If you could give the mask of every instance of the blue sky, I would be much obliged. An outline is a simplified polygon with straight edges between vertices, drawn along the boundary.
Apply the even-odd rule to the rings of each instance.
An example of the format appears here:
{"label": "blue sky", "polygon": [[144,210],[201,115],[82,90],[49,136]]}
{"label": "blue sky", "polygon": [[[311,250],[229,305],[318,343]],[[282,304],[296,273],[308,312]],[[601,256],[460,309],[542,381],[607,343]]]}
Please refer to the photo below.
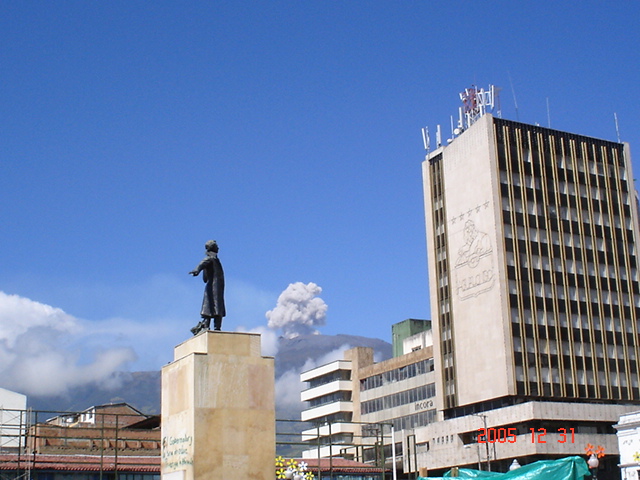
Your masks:
{"label": "blue sky", "polygon": [[291,282],[316,283],[328,308],[322,333],[364,335],[390,340],[391,324],[406,318],[430,318],[420,163],[424,156],[420,128],[442,124],[446,134],[459,105],[458,93],[472,84],[501,86],[502,117],[594,136],[616,141],[615,111],[622,140],[629,142],[639,171],[640,2],[619,2],[279,1],[223,2],[110,1],[0,2],[0,193],[4,225],[0,239],[0,290],[16,304],[0,318],[0,344],[12,324],[22,322],[19,308],[50,306],[71,317],[84,334],[62,334],[50,315],[44,323],[67,341],[63,347],[75,353],[74,363],[94,365],[95,350],[130,349],[120,365],[133,369],[156,369],[173,358],[171,348],[189,337],[189,328],[198,321],[203,282],[186,275],[201,259],[205,240],[217,239],[227,279],[227,312],[224,329],[266,327],[265,314]]}

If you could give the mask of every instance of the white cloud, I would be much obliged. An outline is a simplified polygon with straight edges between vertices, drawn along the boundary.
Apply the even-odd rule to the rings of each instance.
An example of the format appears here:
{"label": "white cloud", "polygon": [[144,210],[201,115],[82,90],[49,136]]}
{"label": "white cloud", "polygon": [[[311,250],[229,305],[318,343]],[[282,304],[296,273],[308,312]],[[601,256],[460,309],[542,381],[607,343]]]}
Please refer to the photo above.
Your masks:
{"label": "white cloud", "polygon": [[[4,387],[29,395],[57,395],[65,393],[68,388],[91,383],[103,383],[112,380],[114,372],[120,370],[126,363],[135,360],[135,355],[132,349],[123,347],[115,348],[104,345],[95,345],[89,340],[93,333],[84,322],[56,308],[15,295],[9,295],[0,291],[0,384]],[[87,345],[92,345],[92,349],[86,349]]]}
{"label": "white cloud", "polygon": [[8,348],[14,347],[16,341],[30,329],[46,327],[55,325],[57,331],[71,333],[78,330],[78,325],[74,318],[60,309],[43,304],[15,295],[8,295],[0,291],[0,341],[4,342]]}
{"label": "white cloud", "polygon": [[318,295],[322,292],[322,288],[311,282],[307,284],[297,282],[289,285],[280,295],[275,308],[266,312],[269,327],[275,329],[282,328],[284,338],[294,338],[302,334],[319,333],[312,327],[325,325],[327,305]]}
{"label": "white cloud", "polygon": [[275,388],[276,404],[280,408],[285,408],[296,407],[300,409],[302,405],[301,397],[302,383],[300,380],[300,371],[299,371],[293,369],[286,372],[276,379]]}
{"label": "white cloud", "polygon": [[[47,297],[49,305],[65,305],[66,312],[73,312],[75,317],[58,308],[32,301],[28,298],[15,296],[17,304],[30,303],[31,307],[21,310],[19,315],[26,316],[25,310],[47,324],[54,323],[44,310],[51,310],[60,315],[59,326],[63,325],[62,319],[71,318],[71,328],[83,329],[82,333],[64,336],[67,348],[80,352],[80,362],[88,362],[93,351],[108,348],[125,348],[134,349],[137,355],[136,360],[128,364],[128,368],[136,371],[160,369],[164,365],[173,360],[174,347],[191,337],[190,329],[199,321],[203,290],[202,280],[196,281],[184,271],[184,275],[158,274],[147,277],[137,277],[133,282],[104,284],[99,280],[79,283],[69,283],[65,280],[45,283],[39,279],[30,282],[29,288],[23,287],[30,298]],[[228,315],[223,322],[223,330],[232,331],[239,325],[243,325],[248,329],[266,324],[264,314],[273,303],[278,294],[263,290],[245,281],[231,277],[227,279],[225,297]],[[0,322],[0,343],[6,338],[13,338],[26,327],[19,322]],[[3,354],[4,350],[0,346],[0,366],[6,364]],[[37,312],[37,304],[43,312]]]}

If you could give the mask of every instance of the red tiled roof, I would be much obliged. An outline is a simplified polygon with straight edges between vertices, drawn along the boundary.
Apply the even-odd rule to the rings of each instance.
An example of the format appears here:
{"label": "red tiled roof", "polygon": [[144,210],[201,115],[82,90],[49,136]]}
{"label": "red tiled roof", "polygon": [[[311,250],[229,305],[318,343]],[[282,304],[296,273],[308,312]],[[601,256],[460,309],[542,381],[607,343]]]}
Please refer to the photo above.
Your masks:
{"label": "red tiled roof", "polygon": [[[335,457],[331,459],[325,458],[320,458],[320,471],[324,472],[328,472],[332,469],[343,473],[382,473],[385,469],[356,461]],[[307,459],[295,459],[298,464],[303,462],[306,463],[309,470],[318,470],[318,458],[311,458]]]}
{"label": "red tiled roof", "polygon": [[[32,469],[39,470],[80,471],[115,471],[116,467],[115,456],[87,455],[53,455],[41,454],[16,456],[18,455],[0,455],[0,470]],[[160,457],[156,455],[148,456],[118,456],[117,461],[117,471],[130,472],[145,472],[160,473]]]}

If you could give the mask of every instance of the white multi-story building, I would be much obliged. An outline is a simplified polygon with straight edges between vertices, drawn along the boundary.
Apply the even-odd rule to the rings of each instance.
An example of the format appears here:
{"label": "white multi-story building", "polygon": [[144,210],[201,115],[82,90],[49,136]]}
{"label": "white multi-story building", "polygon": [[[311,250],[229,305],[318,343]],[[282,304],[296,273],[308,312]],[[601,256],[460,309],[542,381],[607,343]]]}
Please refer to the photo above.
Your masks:
{"label": "white multi-story building", "polygon": [[[314,427],[303,432],[303,438],[311,446],[303,455],[306,459],[319,456],[344,456],[366,461],[374,461],[374,455],[381,455],[372,445],[382,445],[384,449],[384,458],[389,459],[395,454],[397,459],[401,460],[409,437],[413,437],[415,428],[426,425],[435,419],[435,379],[433,364],[432,346],[429,342],[430,336],[422,330],[410,336],[398,335],[396,341],[400,345],[406,344],[407,353],[378,363],[373,362],[373,349],[359,347],[346,351],[342,359],[302,373],[301,380],[309,386],[301,394],[302,400],[307,402],[308,408],[302,412],[302,420],[316,423]],[[412,332],[405,323],[417,321],[408,320],[395,325],[398,331]],[[422,320],[425,329],[431,324]]]}
{"label": "white multi-story building", "polygon": [[301,400],[307,402],[308,408],[301,413],[301,420],[315,426],[302,432],[302,440],[310,444],[310,448],[303,453],[303,458],[321,458],[339,455],[339,450],[336,445],[351,445],[356,427],[353,423],[352,374],[353,367],[350,355],[345,355],[346,360],[338,360],[302,373],[301,381],[309,386],[301,392]]}
{"label": "white multi-story building", "polygon": [[25,417],[26,412],[27,396],[1,388],[0,389],[0,452],[10,451],[23,445],[22,439],[26,430],[27,420]]}

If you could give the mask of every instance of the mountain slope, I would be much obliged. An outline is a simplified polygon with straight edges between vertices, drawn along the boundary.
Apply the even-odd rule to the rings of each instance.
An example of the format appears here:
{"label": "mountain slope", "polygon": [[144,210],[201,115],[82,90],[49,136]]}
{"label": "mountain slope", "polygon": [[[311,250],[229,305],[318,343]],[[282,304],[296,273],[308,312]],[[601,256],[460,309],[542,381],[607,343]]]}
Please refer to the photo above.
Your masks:
{"label": "mountain slope", "polygon": [[[275,369],[277,408],[276,416],[280,418],[297,419],[303,406],[299,394],[302,385],[299,380],[299,375],[303,368],[311,368],[341,358],[344,350],[358,346],[370,347],[374,349],[377,362],[391,357],[392,346],[383,340],[349,335],[306,335],[291,339],[279,338],[278,352],[275,356]],[[35,410],[57,411],[82,411],[92,406],[110,403],[126,402],[146,414],[160,414],[161,375],[158,370],[148,372],[121,372],[111,381],[109,386],[89,385],[73,389],[63,396],[28,397],[28,405]]]}

